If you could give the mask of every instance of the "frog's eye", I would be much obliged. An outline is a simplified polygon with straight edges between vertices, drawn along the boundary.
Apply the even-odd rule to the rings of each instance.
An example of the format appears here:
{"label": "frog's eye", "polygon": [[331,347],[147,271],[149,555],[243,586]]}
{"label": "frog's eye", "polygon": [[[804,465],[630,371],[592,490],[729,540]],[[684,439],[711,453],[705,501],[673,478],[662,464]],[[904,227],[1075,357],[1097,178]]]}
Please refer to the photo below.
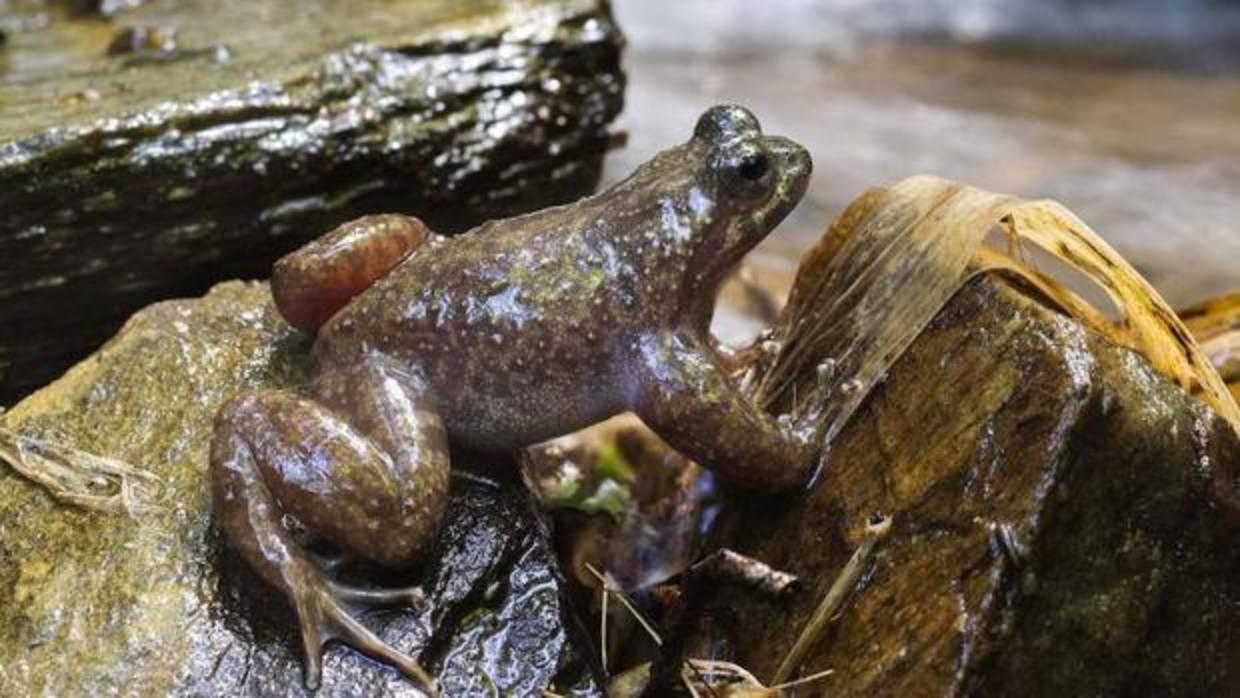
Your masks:
{"label": "frog's eye", "polygon": [[763,178],[769,169],[769,161],[764,153],[757,152],[755,153],[747,153],[741,157],[737,167],[738,172],[741,177],[749,181],[758,182]]}
{"label": "frog's eye", "polygon": [[719,176],[721,185],[724,191],[731,196],[743,199],[752,199],[760,197],[767,192],[772,179],[769,155],[760,148],[753,145],[736,149],[723,155],[721,159]]}

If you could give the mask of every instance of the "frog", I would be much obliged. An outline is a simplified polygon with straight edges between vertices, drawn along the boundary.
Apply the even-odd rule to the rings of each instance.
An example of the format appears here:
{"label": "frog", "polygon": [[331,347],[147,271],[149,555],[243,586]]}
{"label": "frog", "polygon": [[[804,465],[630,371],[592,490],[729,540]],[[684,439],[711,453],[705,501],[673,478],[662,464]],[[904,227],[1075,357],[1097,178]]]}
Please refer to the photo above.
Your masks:
{"label": "frog", "polygon": [[450,476],[450,445],[483,452],[512,452],[630,411],[677,451],[711,469],[726,487],[769,492],[799,487],[812,476],[818,451],[813,407],[775,417],[762,409],[737,386],[736,354],[712,337],[710,326],[718,290],[748,252],[773,231],[805,194],[813,163],[806,149],[787,137],[765,135],[754,113],[737,105],[718,105],[701,114],[688,141],[657,154],[620,182],[575,202],[486,223],[454,237],[439,236],[414,216],[375,214],[345,224],[275,262],[270,282],[276,308],[291,325],[312,335],[313,375],[301,391],[266,389],[233,396],[217,414],[210,447],[209,470],[216,521],[247,564],[288,599],[296,612],[305,653],[304,682],[311,690],[319,685],[324,644],[335,639],[397,669],[433,693],[435,679],[410,655],[388,644],[359,622],[359,613],[374,605],[420,602],[417,588],[373,588],[341,583],[287,523],[290,516],[306,531],[369,563],[402,570],[416,564],[435,539],[445,515]]}

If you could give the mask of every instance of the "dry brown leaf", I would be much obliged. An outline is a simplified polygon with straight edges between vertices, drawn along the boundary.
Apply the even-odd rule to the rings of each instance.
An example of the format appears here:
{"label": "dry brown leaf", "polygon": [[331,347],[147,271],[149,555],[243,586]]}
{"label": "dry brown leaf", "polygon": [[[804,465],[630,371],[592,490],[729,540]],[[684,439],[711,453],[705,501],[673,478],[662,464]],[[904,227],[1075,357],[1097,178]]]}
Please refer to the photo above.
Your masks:
{"label": "dry brown leaf", "polygon": [[[1187,328],[1152,287],[1098,235],[1063,206],[1053,201],[1027,201],[927,175],[905,180],[888,189],[868,191],[852,203],[820,243],[805,255],[778,334],[780,354],[756,385],[755,395],[763,405],[781,412],[792,409],[798,397],[815,390],[815,381],[824,381],[829,396],[823,439],[828,447],[875,384],[957,290],[978,272],[993,271],[1019,276],[1054,305],[1117,342],[1140,351],[1161,373],[1199,395],[1240,432],[1240,412],[1234,398]],[[1067,263],[1107,293],[1123,319],[1117,324],[1060,283],[1019,261],[1021,244],[1032,243]],[[987,235],[997,229],[1007,232],[1014,257],[986,244]],[[826,359],[824,371],[815,370]]]}
{"label": "dry brown leaf", "polygon": [[1217,371],[1205,356],[1191,333],[1152,286],[1094,231],[1062,205],[1052,201],[1036,201],[1020,204],[1000,223],[1011,235],[1034,243],[1068,263],[1106,291],[1124,318],[1122,325],[1107,324],[1093,328],[1119,342],[1128,344],[1142,353],[1158,370],[1190,392],[1197,393],[1240,432],[1240,410]]}
{"label": "dry brown leaf", "polygon": [[1204,342],[1216,336],[1233,331],[1240,331],[1240,292],[1233,292],[1203,302],[1182,310],[1177,313],[1199,342]]}
{"label": "dry brown leaf", "polygon": [[1211,299],[1179,312],[1180,316],[1199,343],[1203,352],[1229,387],[1233,395],[1240,398],[1240,291]]}

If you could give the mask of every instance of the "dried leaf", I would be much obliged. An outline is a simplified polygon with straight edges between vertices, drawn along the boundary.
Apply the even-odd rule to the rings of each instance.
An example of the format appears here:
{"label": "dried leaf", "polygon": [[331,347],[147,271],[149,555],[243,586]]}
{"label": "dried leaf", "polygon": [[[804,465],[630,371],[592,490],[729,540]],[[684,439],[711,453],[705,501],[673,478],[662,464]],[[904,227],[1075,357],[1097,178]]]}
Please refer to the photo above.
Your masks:
{"label": "dried leaf", "polygon": [[1106,291],[1124,318],[1123,324],[1109,324],[1093,327],[1118,342],[1128,344],[1139,351],[1162,373],[1188,391],[1197,393],[1240,432],[1240,411],[1225,384],[1184,324],[1148,282],[1094,231],[1062,205],[1052,201],[1036,201],[1015,206],[1001,223],[1008,232],[1022,240],[1029,240],[1055,255],[1087,276]]}
{"label": "dried leaf", "polygon": [[1240,398],[1240,293],[1231,293],[1202,303],[1180,312],[1180,316],[1201,346],[1203,352],[1229,387],[1233,395]]}
{"label": "dried leaf", "polygon": [[[793,294],[776,335],[781,348],[771,367],[756,383],[755,395],[762,405],[777,412],[793,410],[798,396],[815,391],[815,381],[824,381],[827,401],[823,439],[828,447],[872,388],[962,284],[980,272],[995,271],[1020,277],[1052,304],[1115,341],[1140,351],[1160,372],[1201,397],[1240,432],[1240,410],[1220,376],[1181,321],[1154,290],[1127,262],[1069,210],[1052,201],[1028,201],[929,176],[909,178],[886,190],[869,190],[855,201],[803,260]],[[1116,324],[1061,283],[1020,262],[1021,244],[1034,243],[1071,266],[1107,292],[1123,319]],[[1011,255],[986,244],[987,236],[997,228],[1008,233]]]}
{"label": "dried leaf", "polygon": [[1208,300],[1180,311],[1178,315],[1200,343],[1227,332],[1240,331],[1240,292],[1234,292]]}

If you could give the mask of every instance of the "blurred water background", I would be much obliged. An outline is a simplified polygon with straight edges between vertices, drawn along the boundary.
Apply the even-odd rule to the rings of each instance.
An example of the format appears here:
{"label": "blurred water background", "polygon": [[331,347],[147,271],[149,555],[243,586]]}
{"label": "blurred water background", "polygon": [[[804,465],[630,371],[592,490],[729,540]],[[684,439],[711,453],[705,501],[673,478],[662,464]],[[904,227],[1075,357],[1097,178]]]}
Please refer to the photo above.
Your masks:
{"label": "blurred water background", "polygon": [[815,159],[815,174],[807,200],[752,261],[773,277],[786,276],[799,256],[849,200],[869,186],[889,184],[913,174],[931,173],[1030,198],[1053,197],[1068,205],[1108,239],[1177,306],[1240,286],[1240,0],[1101,1],[1061,0],[615,0],[615,11],[630,40],[626,61],[631,83],[620,127],[630,132],[629,146],[610,155],[606,178],[615,181],[663,146],[686,139],[698,114],[709,104],[734,101],[753,108],[767,131],[791,136],[809,147]]}

